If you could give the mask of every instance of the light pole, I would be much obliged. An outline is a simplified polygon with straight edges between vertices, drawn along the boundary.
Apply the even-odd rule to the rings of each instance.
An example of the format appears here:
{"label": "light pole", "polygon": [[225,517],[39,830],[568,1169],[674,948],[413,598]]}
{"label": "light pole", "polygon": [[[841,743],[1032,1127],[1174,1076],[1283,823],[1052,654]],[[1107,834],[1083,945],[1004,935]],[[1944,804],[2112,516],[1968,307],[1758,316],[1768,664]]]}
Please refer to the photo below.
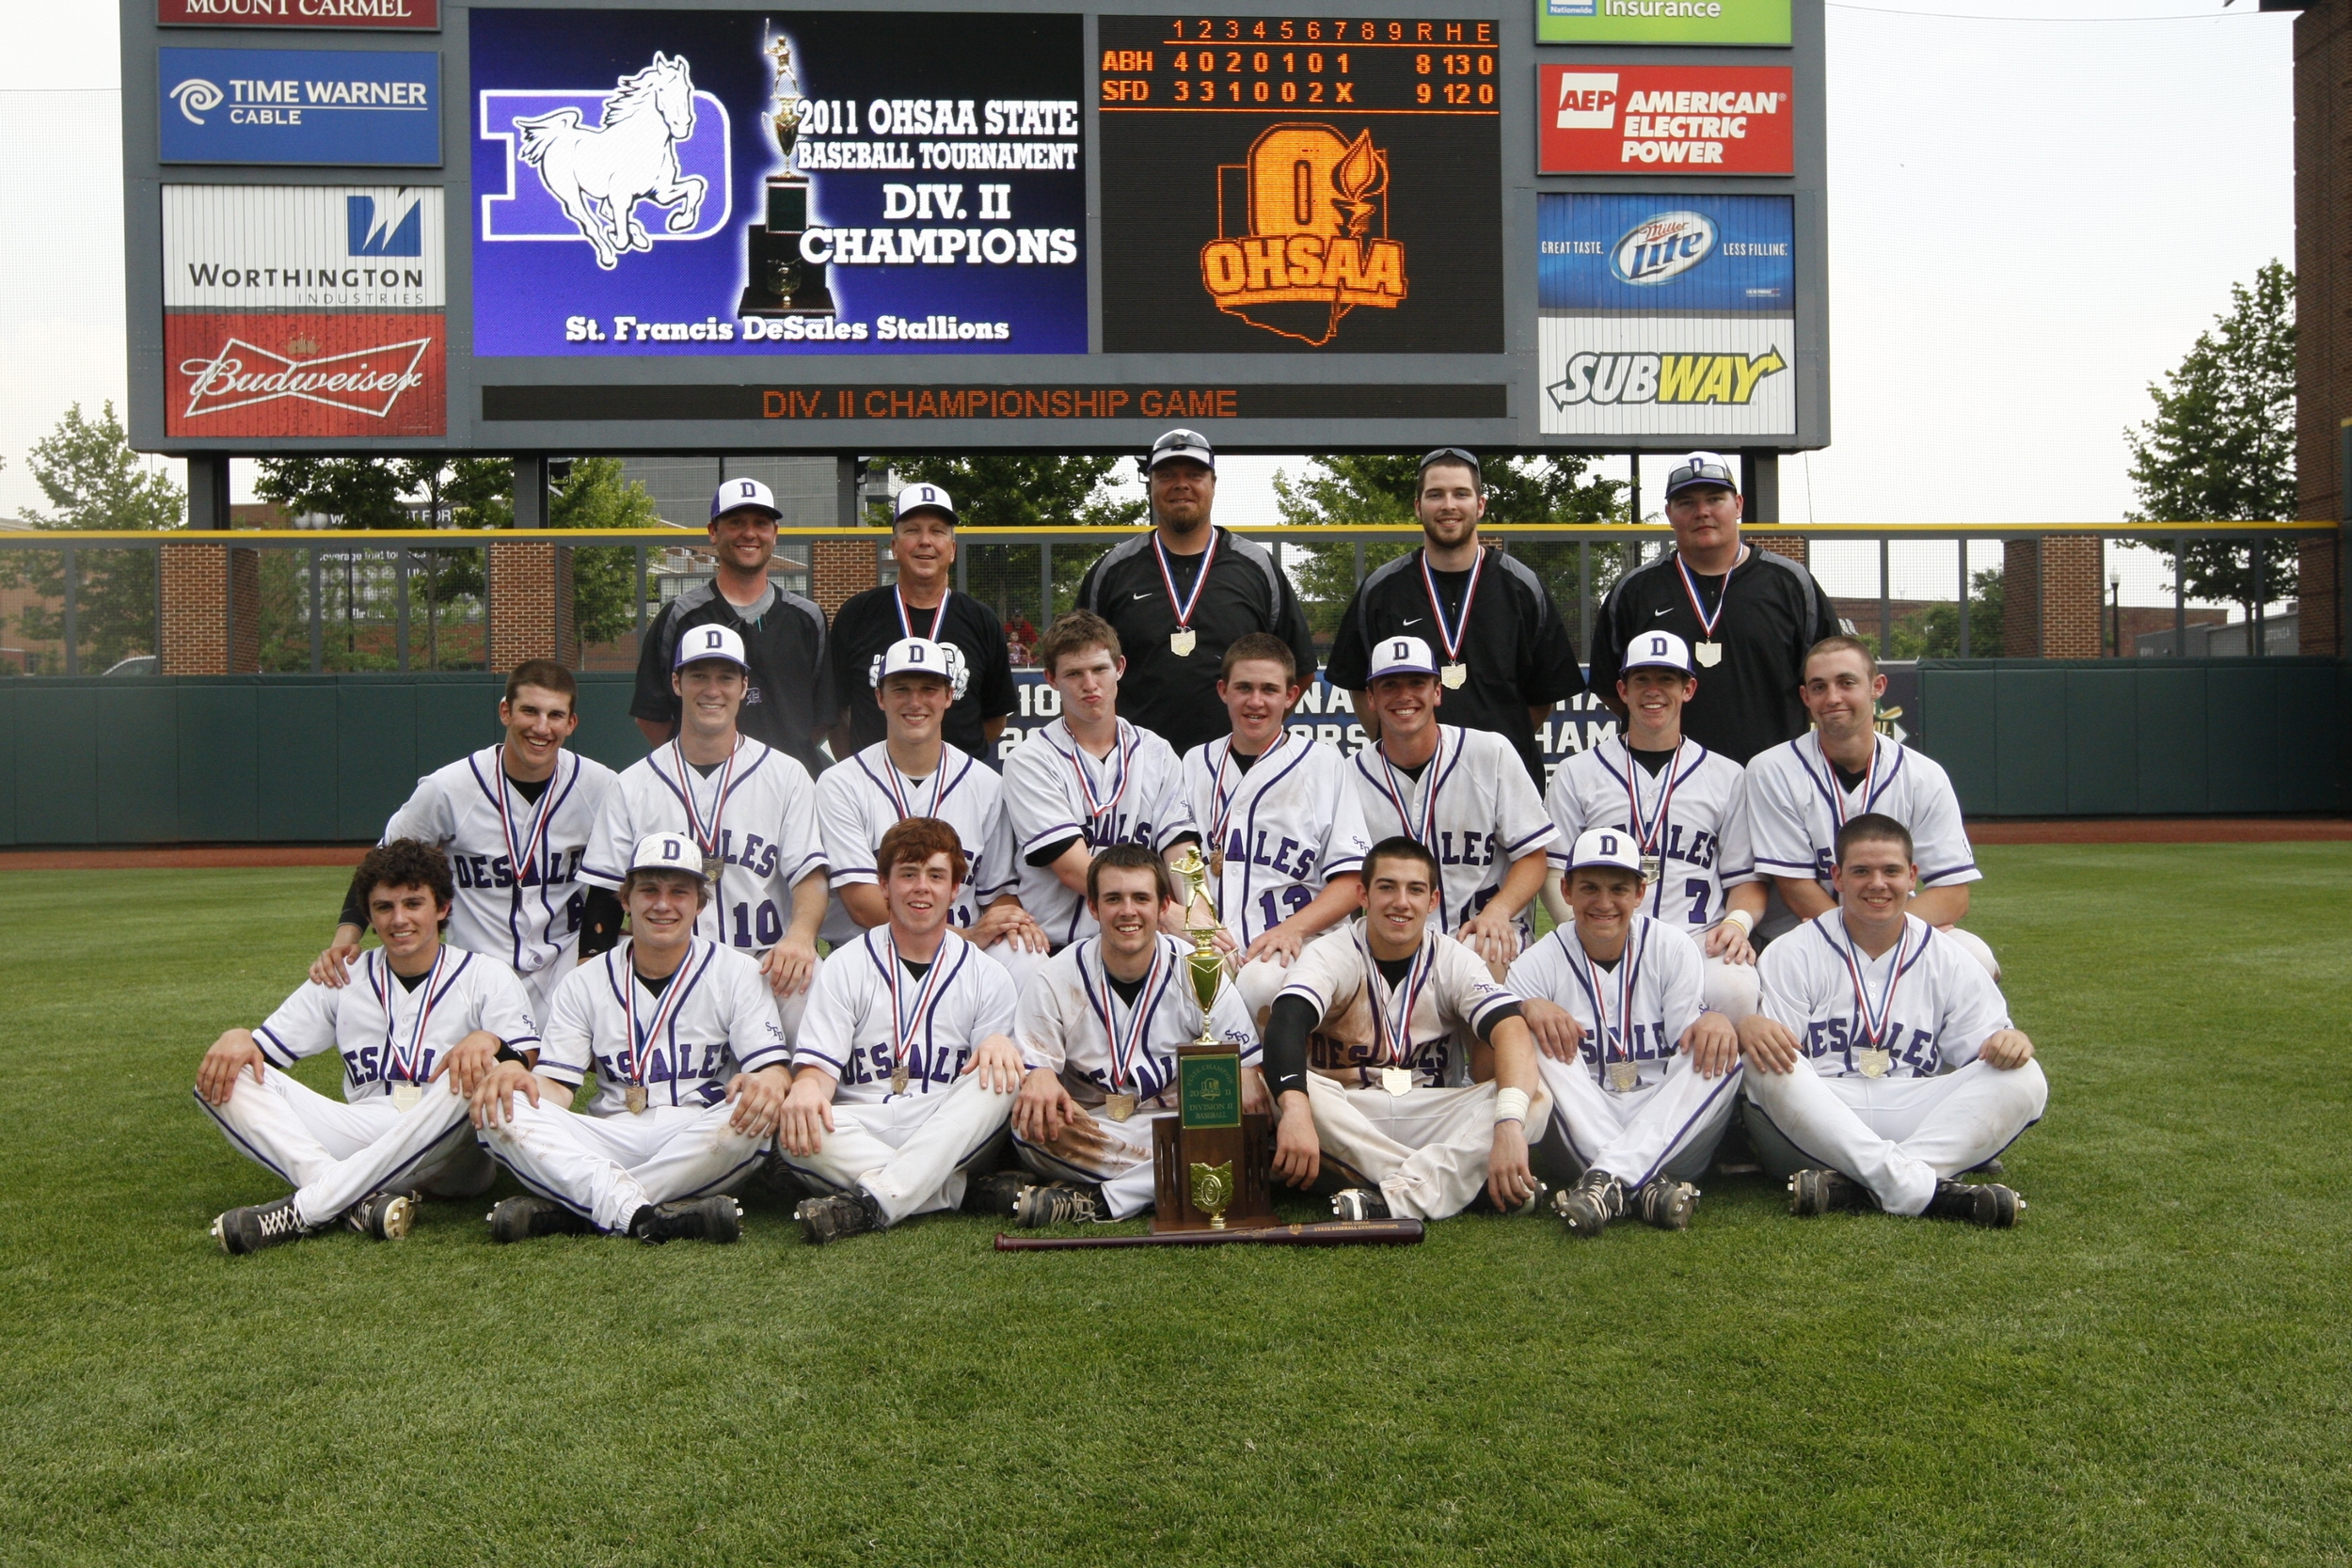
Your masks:
{"label": "light pole", "polygon": [[2121,657],[2120,594],[2122,574],[2119,566],[2110,564],[2107,574],[2111,603],[2111,644],[2113,651],[2111,657]]}

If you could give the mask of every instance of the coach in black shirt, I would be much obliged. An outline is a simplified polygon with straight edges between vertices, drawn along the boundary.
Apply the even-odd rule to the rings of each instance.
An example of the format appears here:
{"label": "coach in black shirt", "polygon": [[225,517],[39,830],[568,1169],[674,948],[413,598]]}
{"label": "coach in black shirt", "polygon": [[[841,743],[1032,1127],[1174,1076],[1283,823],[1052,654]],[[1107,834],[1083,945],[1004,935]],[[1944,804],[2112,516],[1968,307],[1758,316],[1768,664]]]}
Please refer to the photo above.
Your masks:
{"label": "coach in black shirt", "polygon": [[1739,538],[1742,503],[1727,460],[1711,452],[1692,452],[1669,473],[1665,512],[1676,537],[1676,550],[1623,578],[1607,595],[1597,621],[1589,684],[1622,718],[1623,706],[1614,695],[1625,647],[1641,630],[1671,630],[1692,644],[1698,688],[1682,711],[1682,734],[1742,765],[1757,753],[1804,735],[1810,725],[1800,693],[1806,651],[1839,629],[1829,596],[1805,567],[1776,554],[1753,549]]}
{"label": "coach in black shirt", "polygon": [[1161,736],[1180,754],[1228,733],[1231,721],[1216,689],[1225,649],[1248,632],[1269,632],[1292,646],[1301,679],[1309,678],[1319,661],[1305,613],[1268,549],[1211,524],[1216,481],[1214,453],[1203,436],[1175,429],[1155,441],[1147,467],[1154,531],[1113,547],[1088,571],[1079,587],[1075,605],[1100,616],[1117,629],[1128,664],[1120,685],[1120,716]]}
{"label": "coach in black shirt", "polygon": [[886,738],[886,724],[872,685],[873,660],[894,643],[910,636],[951,644],[962,651],[970,675],[964,695],[949,706],[941,730],[946,743],[993,765],[993,746],[1016,703],[1005,632],[995,613],[985,603],[951,589],[958,517],[947,492],[934,484],[908,485],[896,497],[891,550],[898,568],[897,581],[853,595],[837,610],[832,624],[832,671],[840,722],[833,748],[841,759]]}
{"label": "coach in black shirt", "polygon": [[781,515],[767,486],[752,479],[726,480],[713,498],[709,534],[716,558],[715,580],[696,586],[663,607],[648,625],[643,641],[630,712],[651,746],[665,745],[675,733],[681,705],[671,685],[671,666],[679,635],[696,626],[717,623],[742,637],[750,665],[747,689],[738,718],[739,732],[795,757],[814,775],[827,764],[817,740],[835,721],[833,690],[826,668],[827,630],[823,612],[813,601],[776,589],[768,578]]}
{"label": "coach in black shirt", "polygon": [[1376,724],[1363,698],[1374,649],[1384,638],[1419,636],[1438,651],[1445,723],[1500,734],[1515,747],[1540,790],[1545,780],[1534,731],[1554,704],[1584,689],[1575,647],[1538,576],[1521,561],[1482,548],[1478,529],[1486,506],[1478,459],[1459,448],[1430,452],[1421,463],[1414,510],[1424,531],[1424,546],[1368,575],[1345,609],[1326,673],[1331,684],[1350,690],[1368,734],[1376,738]]}

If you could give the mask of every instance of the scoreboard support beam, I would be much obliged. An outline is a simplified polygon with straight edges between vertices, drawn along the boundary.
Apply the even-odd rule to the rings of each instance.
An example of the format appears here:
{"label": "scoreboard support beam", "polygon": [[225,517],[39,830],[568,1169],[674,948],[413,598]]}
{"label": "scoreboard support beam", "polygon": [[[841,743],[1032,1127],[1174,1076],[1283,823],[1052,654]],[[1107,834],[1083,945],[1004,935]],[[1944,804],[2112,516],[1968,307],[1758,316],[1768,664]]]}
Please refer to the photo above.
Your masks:
{"label": "scoreboard support beam", "polygon": [[1780,500],[1778,453],[1774,451],[1751,449],[1741,451],[1745,507],[1742,519],[1745,524],[1776,524],[1783,521]]}
{"label": "scoreboard support beam", "polygon": [[513,460],[513,503],[514,526],[518,529],[543,529],[548,527],[548,462],[545,454],[516,455]]}
{"label": "scoreboard support beam", "polygon": [[195,531],[228,531],[231,526],[230,475],[230,458],[226,453],[209,452],[191,455],[187,460],[187,486],[188,526]]}

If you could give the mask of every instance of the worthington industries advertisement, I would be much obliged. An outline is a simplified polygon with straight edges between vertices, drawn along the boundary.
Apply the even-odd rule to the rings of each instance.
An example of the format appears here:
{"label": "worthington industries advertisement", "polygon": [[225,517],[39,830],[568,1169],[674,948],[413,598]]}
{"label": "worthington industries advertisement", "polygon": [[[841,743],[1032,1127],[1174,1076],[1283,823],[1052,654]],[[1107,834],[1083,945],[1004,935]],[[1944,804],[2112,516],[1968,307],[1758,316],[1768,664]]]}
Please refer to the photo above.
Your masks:
{"label": "worthington industries advertisement", "polygon": [[1081,19],[1072,16],[476,9],[470,12],[475,356],[1086,353],[1088,344]]}

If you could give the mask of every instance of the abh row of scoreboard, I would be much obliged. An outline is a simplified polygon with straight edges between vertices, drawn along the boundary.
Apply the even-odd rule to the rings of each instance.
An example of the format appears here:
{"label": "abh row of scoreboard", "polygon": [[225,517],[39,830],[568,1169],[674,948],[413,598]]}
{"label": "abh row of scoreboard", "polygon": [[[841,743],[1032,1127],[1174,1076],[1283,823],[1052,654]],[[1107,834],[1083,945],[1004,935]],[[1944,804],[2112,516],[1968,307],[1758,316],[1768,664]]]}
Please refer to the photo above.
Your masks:
{"label": "abh row of scoreboard", "polygon": [[1820,0],[1564,0],[1174,16],[1150,4],[1022,10],[941,0],[846,11],[448,4],[435,0],[122,0],[134,440],[160,451],[1133,450],[1171,422],[1197,425],[1229,450],[1382,449],[1444,440],[1501,448],[1814,447],[1827,442]]}

